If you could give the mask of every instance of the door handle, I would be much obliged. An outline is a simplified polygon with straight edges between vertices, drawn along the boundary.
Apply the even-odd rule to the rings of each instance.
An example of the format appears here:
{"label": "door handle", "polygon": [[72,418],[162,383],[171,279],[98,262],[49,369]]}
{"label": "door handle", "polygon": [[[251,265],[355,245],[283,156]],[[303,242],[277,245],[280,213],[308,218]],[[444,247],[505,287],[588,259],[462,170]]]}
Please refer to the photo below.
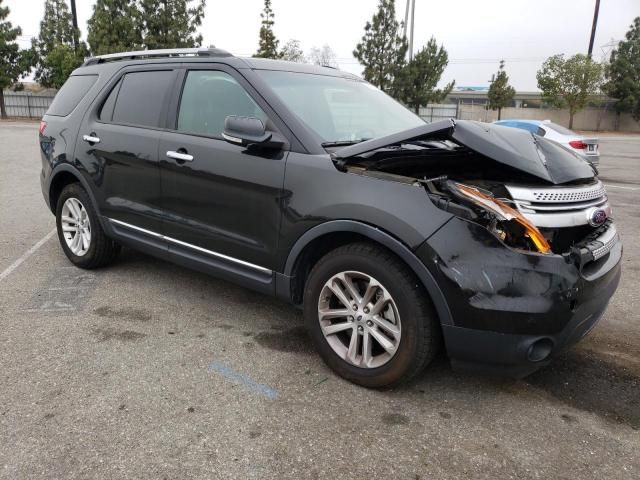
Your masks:
{"label": "door handle", "polygon": [[89,135],[83,135],[83,139],[84,141],[89,143],[94,144],[100,143],[100,138],[96,136],[93,133]]}
{"label": "door handle", "polygon": [[191,155],[186,153],[175,151],[167,151],[166,153],[167,157],[174,159],[178,161],[187,162],[191,162],[195,158]]}

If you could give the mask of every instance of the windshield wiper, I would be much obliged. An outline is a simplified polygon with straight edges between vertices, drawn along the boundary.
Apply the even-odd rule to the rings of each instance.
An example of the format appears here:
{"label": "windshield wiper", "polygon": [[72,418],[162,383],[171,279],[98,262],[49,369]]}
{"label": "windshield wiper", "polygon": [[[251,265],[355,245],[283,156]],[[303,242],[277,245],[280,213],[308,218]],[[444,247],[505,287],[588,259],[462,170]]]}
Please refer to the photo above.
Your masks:
{"label": "windshield wiper", "polygon": [[324,147],[331,147],[348,146],[363,142],[363,141],[370,140],[368,139],[360,139],[356,140],[341,140],[337,141],[323,142],[321,145]]}

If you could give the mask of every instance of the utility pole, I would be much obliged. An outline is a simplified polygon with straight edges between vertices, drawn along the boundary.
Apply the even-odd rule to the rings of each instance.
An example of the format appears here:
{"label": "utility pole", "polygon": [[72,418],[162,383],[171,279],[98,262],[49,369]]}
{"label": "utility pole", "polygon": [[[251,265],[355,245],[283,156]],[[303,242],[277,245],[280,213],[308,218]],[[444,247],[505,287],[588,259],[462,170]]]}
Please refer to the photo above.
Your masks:
{"label": "utility pole", "polygon": [[[407,0],[406,3],[404,20],[403,29],[403,37],[408,40],[408,61],[411,62],[413,55],[413,49],[414,27],[415,0]],[[410,33],[407,36],[407,31]]]}
{"label": "utility pole", "polygon": [[74,28],[73,32],[74,48],[77,53],[77,51],[79,46],[78,29],[77,14],[75,0],[70,0],[71,5],[72,17],[73,28]]}
{"label": "utility pole", "polygon": [[404,20],[403,27],[403,36],[406,40],[407,36],[407,30],[408,26],[409,12],[411,0],[407,0],[406,3]]}
{"label": "utility pole", "polygon": [[413,57],[413,50],[414,28],[414,22],[415,4],[415,0],[411,0],[411,13],[410,26],[409,49],[409,61],[410,63]]}
{"label": "utility pole", "polygon": [[592,26],[590,39],[588,51],[588,57],[591,58],[594,44],[596,30],[599,12],[600,0],[596,0]]}

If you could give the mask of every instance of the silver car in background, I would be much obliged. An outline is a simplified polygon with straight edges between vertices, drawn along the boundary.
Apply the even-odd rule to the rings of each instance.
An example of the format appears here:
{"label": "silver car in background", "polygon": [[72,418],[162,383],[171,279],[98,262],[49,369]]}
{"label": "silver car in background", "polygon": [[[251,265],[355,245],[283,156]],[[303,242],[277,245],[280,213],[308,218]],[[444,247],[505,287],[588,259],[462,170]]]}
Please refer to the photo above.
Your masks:
{"label": "silver car in background", "polygon": [[586,137],[571,130],[548,120],[520,120],[513,119],[509,120],[500,120],[493,123],[508,127],[524,129],[559,143],[577,154],[594,165],[598,165],[600,157],[598,146],[598,138],[594,137]]}

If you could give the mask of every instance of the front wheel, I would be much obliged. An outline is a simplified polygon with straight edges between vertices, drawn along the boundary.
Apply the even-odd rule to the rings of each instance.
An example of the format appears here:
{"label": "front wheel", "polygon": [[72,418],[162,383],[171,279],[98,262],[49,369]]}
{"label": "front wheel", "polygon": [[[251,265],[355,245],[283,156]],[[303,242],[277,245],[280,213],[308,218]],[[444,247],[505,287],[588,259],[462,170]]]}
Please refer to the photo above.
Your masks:
{"label": "front wheel", "polygon": [[440,330],[431,304],[424,290],[412,272],[392,254],[374,245],[363,243],[355,243],[338,248],[321,259],[312,270],[305,287],[304,304],[305,322],[318,351],[328,366],[341,376],[355,383],[368,387],[381,387],[395,385],[411,378],[423,370],[436,354],[440,339]]}
{"label": "front wheel", "polygon": [[100,224],[97,214],[86,191],[77,183],[65,186],[58,199],[56,211],[56,222],[59,241],[65,254],[73,264],[81,268],[91,269],[103,266],[111,262],[120,249],[119,245],[105,235]]}

